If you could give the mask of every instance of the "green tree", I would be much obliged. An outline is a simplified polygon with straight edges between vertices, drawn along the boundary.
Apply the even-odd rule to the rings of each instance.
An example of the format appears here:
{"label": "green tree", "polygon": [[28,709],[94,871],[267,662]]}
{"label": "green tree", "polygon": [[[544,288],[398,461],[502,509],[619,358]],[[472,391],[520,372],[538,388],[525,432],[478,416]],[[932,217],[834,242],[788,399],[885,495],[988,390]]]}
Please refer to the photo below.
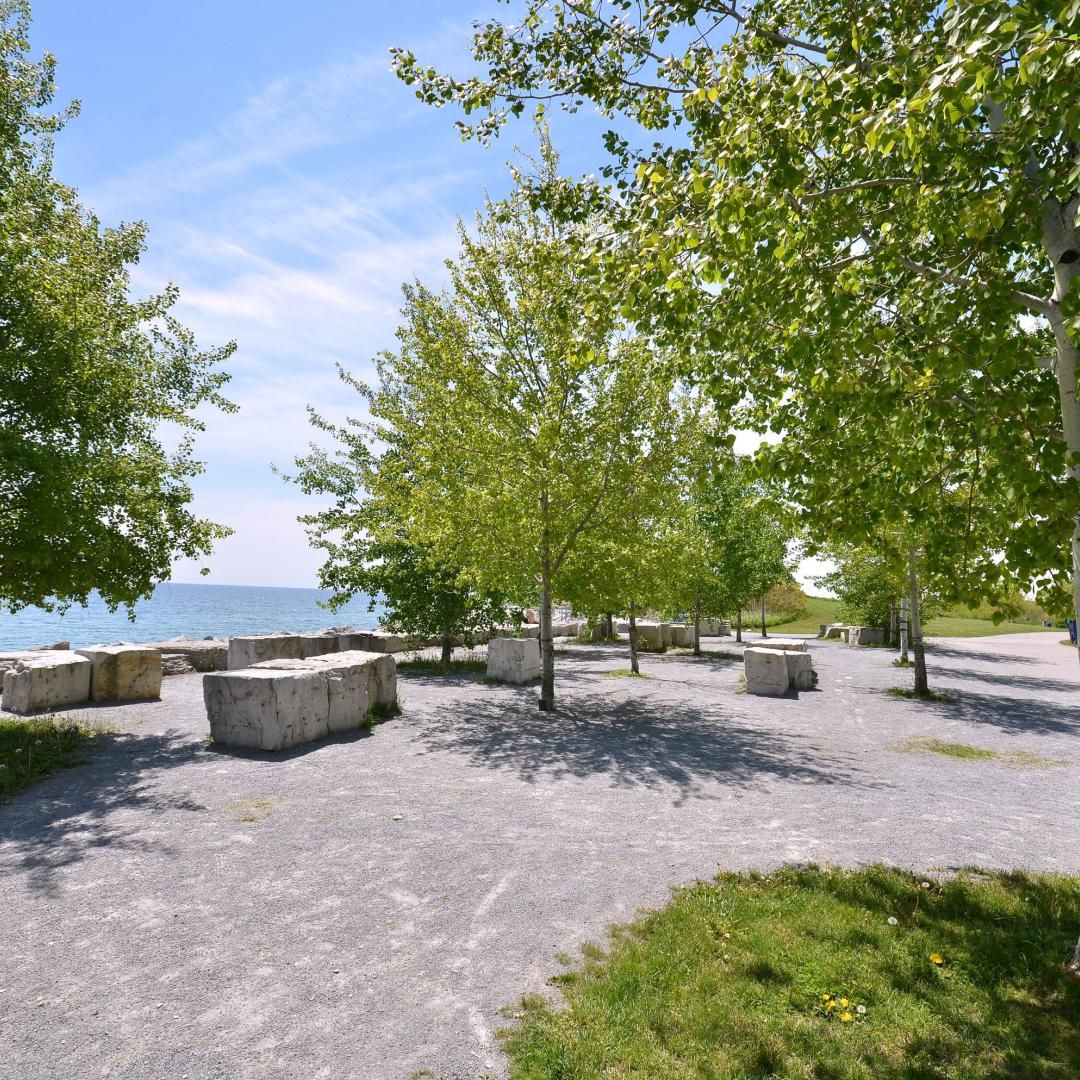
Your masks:
{"label": "green tree", "polygon": [[[455,638],[490,630],[506,621],[509,609],[504,596],[478,589],[466,579],[462,566],[430,546],[409,539],[407,493],[413,480],[408,471],[410,456],[406,449],[391,440],[371,449],[362,431],[353,426],[335,426],[312,409],[311,422],[337,442],[334,452],[315,446],[296,462],[297,474],[290,478],[307,494],[331,498],[331,506],[301,517],[313,545],[327,553],[319,572],[319,586],[334,591],[328,604],[333,610],[359,594],[369,597],[369,612],[381,605],[384,626],[418,639],[440,638],[442,665],[449,668]],[[366,389],[342,369],[340,375],[345,384],[362,393]]]}
{"label": "green tree", "polygon": [[[231,409],[218,392],[227,377],[217,369],[234,346],[200,353],[191,334],[170,314],[178,296],[173,288],[147,299],[131,299],[129,270],[143,251],[146,229],[140,224],[105,229],[52,174],[52,138],[76,109],[52,116],[44,112],[53,97],[53,59],[32,60],[28,54],[29,8],[23,0],[1,0],[0,5],[0,606],[13,610],[31,604],[48,607],[86,601],[95,589],[110,607],[133,604],[169,575],[176,557],[199,558],[228,530],[192,515],[190,479],[202,470],[192,456],[192,434],[202,428],[194,413],[201,404]],[[166,449],[158,432],[164,424],[181,433],[175,450]]]}
{"label": "green tree", "polygon": [[[511,27],[494,21],[478,28],[472,46],[482,74],[460,81],[420,66],[410,53],[398,52],[396,70],[433,104],[456,102],[481,115],[461,129],[485,139],[532,100],[561,99],[571,110],[590,99],[614,122],[607,139],[613,192],[597,184],[545,193],[571,212],[602,210],[611,222],[599,255],[609,283],[644,329],[675,336],[699,357],[699,372],[720,396],[751,396],[767,410],[779,410],[793,388],[830,393],[845,380],[852,357],[876,358],[875,379],[922,384],[932,424],[959,413],[999,467],[1001,491],[1012,494],[1017,526],[1030,519],[1039,526],[1001,533],[1000,548],[1017,577],[1073,573],[1075,607],[1080,610],[1080,413],[1076,390],[1080,314],[1075,281],[1080,272],[1080,39],[1076,3],[908,0],[862,5],[830,0],[735,3],[532,0]],[[883,349],[900,326],[935,348],[935,354]],[[636,145],[639,128],[673,134],[642,149]],[[1040,350],[1014,347],[1021,332],[1040,344]]]}
{"label": "green tree", "polygon": [[[553,599],[572,599],[569,565],[596,537],[629,545],[661,478],[668,476],[679,446],[682,417],[669,370],[640,342],[625,334],[608,312],[591,308],[575,272],[568,238],[548,216],[533,210],[519,193],[503,204],[489,204],[471,236],[461,229],[461,256],[450,264],[449,290],[439,295],[419,285],[407,289],[399,351],[379,358],[378,385],[365,393],[372,423],[365,428],[368,437],[403,447],[408,456],[407,522],[409,539],[460,561],[476,585],[520,600],[539,596],[543,674],[539,707],[548,712],[554,707],[554,654],[551,625]],[[546,147],[544,169],[554,170],[554,155]]]}

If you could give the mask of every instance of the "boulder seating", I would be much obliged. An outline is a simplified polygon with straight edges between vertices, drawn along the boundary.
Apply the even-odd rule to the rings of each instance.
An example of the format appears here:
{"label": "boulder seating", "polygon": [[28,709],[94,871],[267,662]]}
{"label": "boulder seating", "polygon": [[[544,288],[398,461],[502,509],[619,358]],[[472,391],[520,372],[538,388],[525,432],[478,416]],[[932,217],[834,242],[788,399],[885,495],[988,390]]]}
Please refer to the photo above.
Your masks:
{"label": "boulder seating", "polygon": [[246,669],[203,675],[203,693],[213,741],[219,744],[275,751],[362,727],[373,711],[392,709],[397,699],[396,661],[390,654],[352,651],[328,655],[265,661]]}
{"label": "boulder seating", "polygon": [[97,702],[155,700],[160,697],[162,677],[161,653],[155,648],[139,645],[99,645],[76,650],[77,654],[88,659],[91,664],[90,699]]}
{"label": "boulder seating", "polygon": [[814,684],[811,656],[804,649],[782,649],[754,646],[744,650],[744,675],[747,693],[760,696],[784,696],[790,689],[803,690],[812,689]]}
{"label": "boulder seating", "polygon": [[492,638],[488,644],[487,663],[487,676],[492,679],[517,684],[523,684],[540,677],[542,673],[541,655],[539,641],[534,638]]}
{"label": "boulder seating", "polygon": [[10,712],[25,714],[85,703],[90,697],[92,663],[88,658],[69,651],[56,651],[18,659],[3,675],[3,707]]}

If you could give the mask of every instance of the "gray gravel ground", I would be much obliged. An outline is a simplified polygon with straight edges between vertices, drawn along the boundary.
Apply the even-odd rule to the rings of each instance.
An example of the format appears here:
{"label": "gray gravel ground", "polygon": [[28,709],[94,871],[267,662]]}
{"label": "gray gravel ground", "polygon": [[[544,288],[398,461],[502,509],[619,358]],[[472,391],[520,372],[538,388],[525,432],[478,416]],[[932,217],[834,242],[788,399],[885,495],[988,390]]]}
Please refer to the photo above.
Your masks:
{"label": "gray gravel ground", "polygon": [[[738,662],[647,656],[648,680],[603,679],[600,673],[628,664],[620,648],[578,646],[559,656],[561,711],[553,717],[535,711],[535,689],[489,686],[473,679],[402,679],[403,715],[365,735],[275,756],[210,748],[198,674],[166,679],[162,702],[93,711],[116,728],[89,763],[52,777],[0,809],[0,1076],[31,1080],[102,1077],[398,1080],[425,1068],[442,1078],[504,1073],[493,1032],[506,1022],[498,1012],[559,970],[554,954],[603,937],[605,926],[665,901],[670,885],[734,869],[810,860],[850,865],[878,860],[927,869],[968,864],[1080,872],[1078,662],[1053,633],[941,642],[931,654],[931,681],[957,695],[952,705],[924,705],[888,697],[882,689],[911,682],[886,651],[813,643],[819,690],[781,701],[737,695]],[[1026,750],[1067,763],[1034,769],[894,750],[899,740],[924,734],[1000,750]]]}

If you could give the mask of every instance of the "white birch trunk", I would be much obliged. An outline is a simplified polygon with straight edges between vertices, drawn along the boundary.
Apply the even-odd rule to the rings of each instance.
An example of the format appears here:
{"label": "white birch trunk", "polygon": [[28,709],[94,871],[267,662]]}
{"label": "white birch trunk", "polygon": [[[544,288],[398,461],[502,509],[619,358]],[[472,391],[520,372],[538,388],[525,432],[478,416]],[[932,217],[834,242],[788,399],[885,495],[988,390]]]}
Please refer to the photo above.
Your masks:
{"label": "white birch trunk", "polygon": [[901,608],[899,628],[900,648],[900,660],[905,663],[909,662],[908,639],[908,598],[906,595],[901,598]]}
{"label": "white birch trunk", "polygon": [[912,548],[909,553],[909,573],[912,650],[915,658],[914,691],[917,697],[928,697],[929,691],[922,634],[919,585],[917,564],[918,556],[918,548]]}

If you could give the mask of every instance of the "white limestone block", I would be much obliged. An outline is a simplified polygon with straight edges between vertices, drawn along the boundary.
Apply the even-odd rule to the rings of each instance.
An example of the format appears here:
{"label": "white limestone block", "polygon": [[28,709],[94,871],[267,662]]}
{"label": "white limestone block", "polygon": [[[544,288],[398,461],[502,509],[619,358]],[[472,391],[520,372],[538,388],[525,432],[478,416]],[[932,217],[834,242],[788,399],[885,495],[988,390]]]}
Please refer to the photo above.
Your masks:
{"label": "white limestone block", "polygon": [[338,652],[340,647],[339,634],[321,633],[313,635],[300,635],[300,655],[304,658]]}
{"label": "white limestone block", "polygon": [[761,647],[776,650],[784,651],[807,652],[807,645],[805,640],[798,639],[766,638],[767,645],[763,643]]}
{"label": "white limestone block", "polygon": [[542,672],[540,647],[538,640],[529,638],[493,638],[488,644],[487,669],[487,677],[511,683],[522,684],[540,677]]}
{"label": "white limestone block", "polygon": [[217,743],[271,751],[280,750],[324,737],[328,734],[329,701],[326,675],[318,670],[251,667],[242,670],[207,674],[203,677],[204,700],[213,740]]}
{"label": "white limestone block", "polygon": [[823,636],[827,639],[835,639],[846,640],[848,627],[843,624],[834,623],[828,625]]}
{"label": "white limestone block", "polygon": [[161,691],[162,673],[161,653],[158,649],[139,645],[97,645],[75,651],[91,662],[90,698],[94,701],[128,701],[158,699]]}
{"label": "white limestone block", "polygon": [[84,703],[89,700],[92,664],[90,660],[73,652],[40,653],[32,658],[18,660],[3,676],[3,706],[7,711],[24,714]]}
{"label": "white limestone block", "polygon": [[302,638],[295,634],[270,634],[230,637],[228,648],[228,670],[236,670],[246,668],[262,662],[281,659],[299,659],[302,655]]}
{"label": "white limestone block", "polygon": [[851,626],[848,632],[848,644],[859,646],[879,645],[884,643],[884,628],[861,626]]}
{"label": "white limestone block", "polygon": [[797,690],[812,690],[814,686],[812,660],[809,652],[787,651],[786,655],[789,684]]}
{"label": "white limestone block", "polygon": [[678,647],[688,647],[693,645],[694,641],[694,629],[693,625],[671,624],[670,631],[671,645]]}
{"label": "white limestone block", "polygon": [[660,650],[664,645],[664,639],[662,625],[657,623],[636,621],[636,628],[639,640],[647,650]]}
{"label": "white limestone block", "polygon": [[789,688],[789,680],[787,653],[783,651],[757,647],[749,647],[744,652],[744,675],[747,693],[762,696],[784,696]]}

